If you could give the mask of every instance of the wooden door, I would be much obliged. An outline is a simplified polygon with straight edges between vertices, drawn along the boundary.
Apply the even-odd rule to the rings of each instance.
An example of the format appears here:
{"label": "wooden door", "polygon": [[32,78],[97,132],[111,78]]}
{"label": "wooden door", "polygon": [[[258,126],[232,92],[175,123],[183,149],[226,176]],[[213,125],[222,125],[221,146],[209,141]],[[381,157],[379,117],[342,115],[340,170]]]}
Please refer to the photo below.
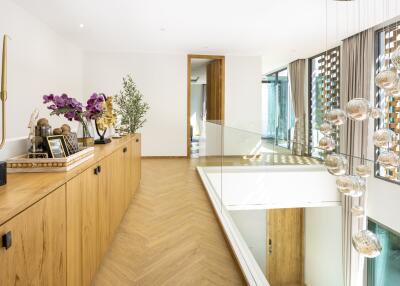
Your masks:
{"label": "wooden door", "polygon": [[65,186],[62,186],[29,208],[6,223],[0,226],[0,236],[10,232],[13,244],[7,249],[3,247],[0,250],[0,285],[66,285],[66,226],[65,203]]}
{"label": "wooden door", "polygon": [[304,286],[304,280],[303,270],[304,258],[303,252],[304,244],[304,209],[297,208],[295,209],[274,209],[267,212],[267,219],[268,223],[267,228],[268,233],[267,238],[267,279],[271,286]]}
{"label": "wooden door", "polygon": [[206,103],[207,117],[206,115],[207,120],[217,121],[221,121],[224,119],[223,116],[223,75],[222,60],[212,60],[207,66],[207,74],[206,97]]}

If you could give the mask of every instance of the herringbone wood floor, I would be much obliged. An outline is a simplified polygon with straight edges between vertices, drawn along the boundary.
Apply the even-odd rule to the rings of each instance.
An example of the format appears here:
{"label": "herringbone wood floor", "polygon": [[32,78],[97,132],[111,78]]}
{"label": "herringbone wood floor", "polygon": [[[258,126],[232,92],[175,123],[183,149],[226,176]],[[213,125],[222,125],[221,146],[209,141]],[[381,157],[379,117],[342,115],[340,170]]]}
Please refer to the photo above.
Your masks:
{"label": "herringbone wood floor", "polygon": [[202,285],[245,285],[242,274],[230,251],[213,210],[194,167],[194,162],[186,159],[143,159],[142,164],[142,176],[141,185],[135,196],[115,237],[110,249],[106,255],[94,281],[94,285],[145,285],[157,286],[166,285],[189,285],[193,286]]}

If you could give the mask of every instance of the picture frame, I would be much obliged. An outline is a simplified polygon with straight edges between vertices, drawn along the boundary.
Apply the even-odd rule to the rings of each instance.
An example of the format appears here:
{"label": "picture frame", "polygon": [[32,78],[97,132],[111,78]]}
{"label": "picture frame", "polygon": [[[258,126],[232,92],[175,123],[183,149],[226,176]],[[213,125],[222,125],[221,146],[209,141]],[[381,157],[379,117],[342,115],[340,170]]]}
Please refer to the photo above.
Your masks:
{"label": "picture frame", "polygon": [[68,149],[66,145],[64,135],[53,135],[51,136],[46,136],[46,143],[50,159],[51,158],[61,158],[68,157],[69,155]]}

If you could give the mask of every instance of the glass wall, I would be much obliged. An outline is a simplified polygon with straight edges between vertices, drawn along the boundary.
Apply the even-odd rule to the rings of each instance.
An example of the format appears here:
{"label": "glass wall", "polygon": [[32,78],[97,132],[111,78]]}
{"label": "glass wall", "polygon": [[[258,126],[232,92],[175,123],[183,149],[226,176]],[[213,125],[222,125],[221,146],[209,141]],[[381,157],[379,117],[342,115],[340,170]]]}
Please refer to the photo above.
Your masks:
{"label": "glass wall", "polygon": [[277,145],[287,148],[290,148],[290,143],[294,126],[295,120],[294,112],[291,97],[289,92],[288,71],[289,70],[285,69],[265,76],[262,82],[263,84],[262,90],[263,92],[263,106],[262,110],[263,114],[263,138],[273,141]]}
{"label": "glass wall", "polygon": [[[400,139],[400,88],[398,87],[391,90],[376,89],[376,106],[384,110],[384,117],[376,121],[375,129],[379,129],[386,128],[390,129],[396,133],[398,139]],[[376,75],[382,70],[386,68],[393,67],[390,58],[391,53],[399,46],[400,41],[398,41],[400,29],[397,23],[377,32],[376,37]],[[400,183],[400,168],[385,168],[376,163],[375,172],[376,177],[384,179],[396,183]],[[398,145],[391,150],[400,155],[400,146]],[[380,152],[379,148],[376,148],[375,156],[378,156]]]}
{"label": "glass wall", "polygon": [[370,220],[368,224],[368,228],[377,235],[382,245],[382,251],[381,255],[373,259],[368,259],[368,286],[398,286],[400,279],[400,235],[394,232],[380,224]]}
{"label": "glass wall", "polygon": [[[339,90],[340,76],[339,72],[340,68],[340,48],[338,47],[311,58],[309,63],[310,71],[309,77],[310,87],[309,120],[310,152],[311,156],[318,158],[323,158],[323,152],[319,149],[313,147],[318,147],[319,141],[323,136],[319,130],[321,124],[324,120],[324,114],[328,111],[339,107]],[[335,139],[338,146],[338,132],[335,133],[337,134]]]}

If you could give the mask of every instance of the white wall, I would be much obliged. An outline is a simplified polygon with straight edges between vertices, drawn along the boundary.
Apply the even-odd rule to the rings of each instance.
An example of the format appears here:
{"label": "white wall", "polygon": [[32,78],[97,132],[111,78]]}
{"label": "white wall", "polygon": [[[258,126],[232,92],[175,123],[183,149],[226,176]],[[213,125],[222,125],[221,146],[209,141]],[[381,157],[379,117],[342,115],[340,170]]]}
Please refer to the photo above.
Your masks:
{"label": "white wall", "polygon": [[186,141],[187,91],[187,64],[185,55],[173,55],[121,53],[86,53],[84,60],[84,90],[86,94],[95,91],[101,91],[108,95],[116,95],[122,87],[122,78],[128,74],[131,74],[139,90],[144,94],[144,100],[151,106],[147,116],[147,120],[142,131],[142,152],[144,156],[186,156]]}
{"label": "white wall", "polygon": [[[0,31],[1,35],[5,33],[11,37],[8,48],[8,75],[7,126],[7,142],[5,148],[0,153],[0,159],[5,159],[27,151],[25,142],[20,142],[21,138],[26,138],[29,132],[27,128],[30,115],[35,107],[40,108],[40,117],[49,117],[49,112],[42,103],[42,95],[52,93],[59,94],[64,93],[82,100],[82,55],[80,50],[60,37],[44,24],[11,1],[5,0],[0,0],[0,8],[2,12],[0,19]],[[53,116],[50,121],[52,127],[57,127],[64,121]]]}
{"label": "white wall", "polygon": [[229,212],[236,225],[258,264],[261,270],[266,274],[266,266],[267,244],[267,215],[266,210],[248,210],[246,211],[231,211]]}
{"label": "white wall", "polygon": [[[144,95],[144,100],[149,103],[150,108],[144,128],[141,130],[143,141],[142,147],[144,156],[186,156],[186,150],[187,72],[187,55],[159,54],[117,53],[85,53],[84,62],[84,90],[86,94],[95,91],[102,91],[109,95],[115,94],[121,89],[122,77],[129,73],[132,75],[138,87]],[[225,110],[227,125],[253,130],[260,130],[261,114],[261,57],[226,56],[226,79]]]}
{"label": "white wall", "polygon": [[323,208],[305,208],[305,284],[308,286],[343,286],[342,249],[341,237],[342,239],[341,207],[327,207]]}
{"label": "white wall", "polygon": [[226,56],[226,68],[225,107],[225,115],[226,125],[232,127],[254,132],[261,134],[261,88],[262,66],[262,58],[258,56]]}

